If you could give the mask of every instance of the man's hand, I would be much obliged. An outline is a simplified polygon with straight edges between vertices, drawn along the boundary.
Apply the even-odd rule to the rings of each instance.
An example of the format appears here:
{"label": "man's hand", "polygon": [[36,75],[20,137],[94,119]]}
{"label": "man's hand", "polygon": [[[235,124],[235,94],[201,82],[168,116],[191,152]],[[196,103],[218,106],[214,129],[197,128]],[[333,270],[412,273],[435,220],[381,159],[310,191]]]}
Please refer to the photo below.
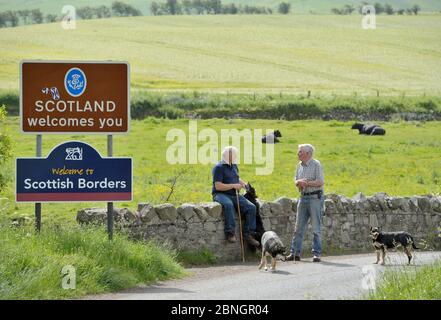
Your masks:
{"label": "man's hand", "polygon": [[238,191],[241,191],[239,190],[243,187],[241,183],[236,183],[238,184],[231,184],[232,188]]}
{"label": "man's hand", "polygon": [[243,187],[242,186],[240,183],[234,184],[225,184],[221,182],[215,182],[215,189],[218,191],[226,191],[234,189],[239,190]]}
{"label": "man's hand", "polygon": [[307,183],[308,183],[307,179],[300,179],[296,181],[296,186],[300,188],[302,188],[302,189],[307,187]]}

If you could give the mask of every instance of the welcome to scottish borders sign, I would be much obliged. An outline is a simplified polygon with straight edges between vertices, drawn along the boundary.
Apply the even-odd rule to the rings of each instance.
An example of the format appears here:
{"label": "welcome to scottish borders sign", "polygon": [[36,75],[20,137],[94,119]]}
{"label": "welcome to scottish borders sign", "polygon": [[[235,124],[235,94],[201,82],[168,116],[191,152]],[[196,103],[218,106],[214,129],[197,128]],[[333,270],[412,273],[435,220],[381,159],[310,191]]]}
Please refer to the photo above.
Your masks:
{"label": "welcome to scottish borders sign", "polygon": [[59,145],[52,150],[47,158],[16,158],[16,202],[60,202],[67,201],[71,202],[110,201],[132,201],[132,158],[102,158],[98,151],[88,144],[77,141],[69,141]]}

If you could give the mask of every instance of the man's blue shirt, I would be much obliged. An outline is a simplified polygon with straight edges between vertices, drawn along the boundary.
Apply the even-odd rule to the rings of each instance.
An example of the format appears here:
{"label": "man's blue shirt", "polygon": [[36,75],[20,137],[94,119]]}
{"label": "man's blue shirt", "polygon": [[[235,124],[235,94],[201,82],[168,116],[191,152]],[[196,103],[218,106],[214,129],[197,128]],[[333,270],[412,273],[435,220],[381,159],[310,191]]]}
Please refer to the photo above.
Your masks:
{"label": "man's blue shirt", "polygon": [[226,191],[217,191],[215,188],[215,182],[221,182],[225,184],[235,184],[239,183],[239,170],[236,164],[230,165],[222,161],[221,161],[213,167],[212,172],[213,180],[212,193],[213,195],[217,193],[223,193],[235,196],[235,189],[231,189]]}

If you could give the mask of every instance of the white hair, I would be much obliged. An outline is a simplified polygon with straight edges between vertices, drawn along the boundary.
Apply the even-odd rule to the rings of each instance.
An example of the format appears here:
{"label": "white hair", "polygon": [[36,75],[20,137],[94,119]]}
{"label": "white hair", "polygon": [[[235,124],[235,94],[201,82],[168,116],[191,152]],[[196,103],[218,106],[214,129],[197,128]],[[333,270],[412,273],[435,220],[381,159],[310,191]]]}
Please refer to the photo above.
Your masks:
{"label": "white hair", "polygon": [[229,155],[231,151],[232,157],[232,164],[236,164],[237,160],[237,156],[238,150],[236,147],[232,146],[228,146],[226,147],[225,147],[222,153],[222,159],[225,163],[230,164]]}
{"label": "white hair", "polygon": [[315,147],[313,145],[309,144],[299,144],[298,147],[299,150],[302,150],[310,154],[311,158],[313,156],[315,149]]}

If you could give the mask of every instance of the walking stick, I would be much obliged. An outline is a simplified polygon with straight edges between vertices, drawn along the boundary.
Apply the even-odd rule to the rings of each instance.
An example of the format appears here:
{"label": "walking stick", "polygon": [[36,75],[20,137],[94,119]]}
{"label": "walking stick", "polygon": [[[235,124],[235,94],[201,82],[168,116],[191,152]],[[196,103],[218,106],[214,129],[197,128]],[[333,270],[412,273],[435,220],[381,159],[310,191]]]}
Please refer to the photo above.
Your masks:
{"label": "walking stick", "polygon": [[238,220],[240,228],[240,238],[241,250],[242,258],[243,262],[245,262],[244,249],[243,237],[242,232],[242,226],[240,209],[239,198],[239,194],[238,190],[236,190],[237,208],[238,216]]}

